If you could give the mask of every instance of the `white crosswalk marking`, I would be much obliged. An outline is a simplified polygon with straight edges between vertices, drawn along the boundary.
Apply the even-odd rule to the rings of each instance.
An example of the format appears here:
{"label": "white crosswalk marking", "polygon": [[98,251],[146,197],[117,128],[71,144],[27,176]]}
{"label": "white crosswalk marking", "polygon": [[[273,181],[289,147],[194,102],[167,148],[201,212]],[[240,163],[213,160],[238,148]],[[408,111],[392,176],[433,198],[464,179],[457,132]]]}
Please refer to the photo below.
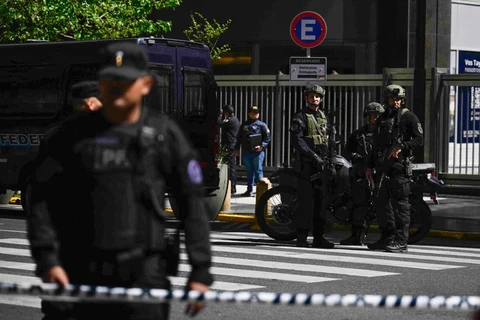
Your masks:
{"label": "white crosswalk marking", "polygon": [[[272,280],[288,283],[326,283],[332,281],[342,281],[350,277],[368,279],[379,277],[399,276],[407,269],[432,270],[452,270],[480,264],[480,250],[476,248],[460,248],[454,247],[411,245],[408,253],[389,253],[369,250],[365,247],[337,246],[333,249],[298,248],[290,244],[275,241],[264,234],[253,232],[212,232],[213,265],[211,271],[216,279],[211,290],[228,291],[268,290]],[[42,281],[34,275],[35,266],[30,256],[29,242],[20,235],[12,233],[8,238],[0,239],[0,281],[37,284]],[[33,297],[25,297],[0,295],[0,304],[21,305],[32,307],[40,307],[40,299]],[[187,276],[190,269],[187,254],[181,253],[180,274],[176,277],[169,277],[174,288],[183,288],[188,280]]]}

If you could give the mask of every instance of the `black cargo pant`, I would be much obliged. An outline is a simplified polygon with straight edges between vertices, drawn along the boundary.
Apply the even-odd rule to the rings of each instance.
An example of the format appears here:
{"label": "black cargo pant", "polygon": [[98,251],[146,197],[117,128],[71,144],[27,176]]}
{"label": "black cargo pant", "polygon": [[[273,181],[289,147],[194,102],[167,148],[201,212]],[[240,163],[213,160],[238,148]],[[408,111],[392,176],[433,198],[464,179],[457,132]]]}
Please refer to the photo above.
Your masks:
{"label": "black cargo pant", "polygon": [[[379,226],[382,233],[382,238],[386,238],[394,240],[402,244],[406,244],[408,240],[408,231],[410,223],[410,205],[409,201],[410,187],[410,179],[405,173],[395,170],[391,170],[389,176],[385,176],[381,185],[378,196],[375,200],[375,204]],[[377,186],[381,175],[381,171],[377,176]]]}
{"label": "black cargo pant", "polygon": [[231,182],[231,191],[232,193],[236,193],[237,178],[236,159],[235,150],[228,150],[226,155],[224,157],[224,161],[228,164],[229,168],[229,179]]}
{"label": "black cargo pant", "polygon": [[370,198],[370,192],[367,181],[365,177],[360,177],[355,175],[352,179],[351,192],[351,198],[353,203],[353,207],[351,219],[351,223],[353,228],[360,228],[365,226],[365,222],[368,209],[368,202]]}
{"label": "black cargo pant", "polygon": [[[97,259],[75,265],[64,266],[72,284],[83,284],[95,286],[121,287],[154,288],[170,289],[170,283],[165,274],[165,262],[161,258],[160,254],[154,254],[137,261],[131,261],[126,265],[113,264],[106,254],[106,259]],[[127,303],[123,302],[101,303],[62,303],[48,302],[44,300],[42,304],[43,320],[60,320],[121,319],[164,320],[169,318],[170,305],[166,303]]]}
{"label": "black cargo pant", "polygon": [[314,174],[318,172],[314,167],[312,163],[304,161],[305,162],[301,162],[301,171],[297,175],[296,183],[297,185],[297,192],[298,206],[292,220],[294,228],[298,230],[308,230],[313,229],[313,234],[314,238],[323,236],[325,232],[325,225],[326,211],[324,207],[325,203],[323,198],[321,180],[311,181],[310,177]]}

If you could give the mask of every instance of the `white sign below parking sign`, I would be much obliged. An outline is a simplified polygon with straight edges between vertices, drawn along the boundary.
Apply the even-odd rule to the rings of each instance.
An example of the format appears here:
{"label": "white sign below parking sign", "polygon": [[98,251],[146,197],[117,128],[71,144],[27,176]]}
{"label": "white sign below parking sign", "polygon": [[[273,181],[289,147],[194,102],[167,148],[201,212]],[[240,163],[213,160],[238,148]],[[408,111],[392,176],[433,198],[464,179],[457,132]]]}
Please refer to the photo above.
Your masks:
{"label": "white sign below parking sign", "polygon": [[326,79],[327,61],[326,57],[290,57],[290,80],[311,80],[324,82]]}

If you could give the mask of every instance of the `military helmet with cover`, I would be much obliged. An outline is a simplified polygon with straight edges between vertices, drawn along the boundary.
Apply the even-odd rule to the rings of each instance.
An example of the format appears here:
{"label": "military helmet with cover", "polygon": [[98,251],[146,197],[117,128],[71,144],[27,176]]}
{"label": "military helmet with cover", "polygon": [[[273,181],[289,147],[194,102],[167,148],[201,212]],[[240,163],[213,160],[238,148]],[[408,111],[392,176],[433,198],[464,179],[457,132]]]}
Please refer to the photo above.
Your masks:
{"label": "military helmet with cover", "polygon": [[365,116],[372,113],[383,113],[385,110],[383,106],[380,103],[376,102],[369,102],[364,109],[363,114]]}
{"label": "military helmet with cover", "polygon": [[387,99],[391,97],[405,98],[405,89],[399,85],[393,84],[386,86],[384,93],[385,99]]}
{"label": "military helmet with cover", "polygon": [[323,98],[325,95],[325,90],[319,85],[310,85],[309,87],[308,85],[304,92],[305,97],[306,96],[311,93],[317,93],[323,100]]}

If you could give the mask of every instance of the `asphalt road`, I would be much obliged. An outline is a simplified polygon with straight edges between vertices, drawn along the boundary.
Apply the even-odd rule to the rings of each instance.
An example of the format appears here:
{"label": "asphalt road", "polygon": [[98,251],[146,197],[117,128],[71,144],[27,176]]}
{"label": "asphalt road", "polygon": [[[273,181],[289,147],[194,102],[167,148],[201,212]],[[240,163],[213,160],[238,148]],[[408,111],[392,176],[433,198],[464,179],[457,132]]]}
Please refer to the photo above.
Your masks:
{"label": "asphalt road", "polygon": [[[397,254],[369,251],[362,247],[351,247],[341,246],[328,250],[297,248],[291,242],[279,243],[258,232],[245,229],[212,232],[212,243],[214,255],[214,266],[212,270],[217,280],[212,290],[218,291],[281,292],[295,293],[352,294],[454,296],[480,295],[480,242],[474,241],[428,238],[416,245],[410,245],[408,254]],[[471,319],[473,313],[466,311],[340,307],[300,306],[281,305],[217,303],[212,302],[195,318],[200,319],[401,319]],[[29,255],[24,218],[2,217],[0,221],[0,281],[28,282],[37,281],[33,274],[33,264]],[[0,296],[0,320],[18,320],[41,319],[38,297]],[[170,319],[187,319],[183,314],[185,303],[174,301]],[[174,288],[181,289],[187,274],[185,265],[177,278],[173,278]],[[327,236],[335,242],[347,236],[346,232],[337,231]],[[24,264],[10,264],[14,262]]]}

